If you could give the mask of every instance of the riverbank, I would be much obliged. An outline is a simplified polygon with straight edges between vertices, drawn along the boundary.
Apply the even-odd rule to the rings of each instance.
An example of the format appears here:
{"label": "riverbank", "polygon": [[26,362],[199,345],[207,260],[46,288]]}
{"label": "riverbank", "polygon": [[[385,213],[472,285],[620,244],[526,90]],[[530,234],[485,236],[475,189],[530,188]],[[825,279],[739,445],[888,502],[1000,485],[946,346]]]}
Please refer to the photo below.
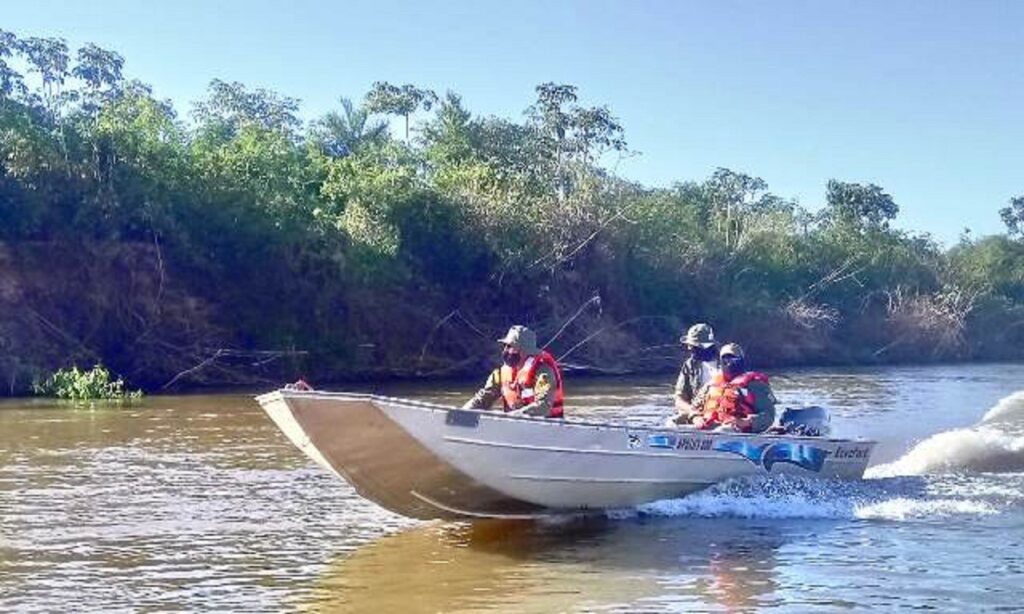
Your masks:
{"label": "riverbank", "polygon": [[[288,346],[269,345],[265,329],[245,330],[244,323],[279,314],[290,324],[302,318],[304,309],[297,313],[261,313],[259,303],[230,299],[233,293],[222,285],[212,293],[202,276],[190,278],[158,244],[24,242],[0,244],[0,377],[5,395],[26,395],[34,381],[63,366],[103,364],[147,392],[198,390],[236,385],[271,385],[304,377],[312,381],[344,383],[447,378],[474,378],[490,369],[495,357],[494,341],[511,321],[479,315],[481,306],[469,302],[440,317],[440,307],[418,299],[417,290],[389,289],[387,298],[361,294],[360,314],[351,313],[354,304],[341,300],[325,309],[349,314],[344,323],[326,340],[298,334]],[[1001,332],[983,312],[968,317],[954,340],[931,324],[877,311],[825,326],[805,326],[773,308],[737,322],[732,305],[724,318],[701,317],[715,324],[721,339],[739,339],[760,368],[828,365],[927,364],[955,361],[1024,360],[1024,343],[1013,342],[1013,329]],[[598,298],[586,299],[573,314],[564,298],[553,295],[543,307],[550,315],[535,326],[543,341],[557,334],[549,347],[574,374],[673,373],[683,356],[676,338],[689,322],[684,315],[645,317],[620,300],[615,313]],[[273,296],[288,289],[267,287],[255,291]],[[579,296],[579,287],[569,287],[562,292]]]}
{"label": "riverbank", "polygon": [[[318,381],[475,376],[494,361],[494,341],[513,323],[527,324],[562,362],[605,373],[671,371],[679,364],[678,335],[693,322],[710,321],[722,339],[741,341],[761,366],[1024,359],[1024,238],[1015,217],[1019,198],[1002,210],[1007,234],[963,239],[948,249],[926,235],[893,228],[900,210],[895,198],[878,185],[823,177],[824,195],[811,209],[776,193],[760,177],[724,168],[659,189],[617,176],[606,162],[629,152],[624,128],[606,106],[586,104],[573,84],[541,83],[521,120],[475,115],[457,94],[377,82],[360,103],[343,98],[340,109],[305,120],[295,99],[235,82],[212,81],[206,98],[191,107],[190,121],[141,82],[122,79],[123,57],[91,45],[73,62],[64,41],[2,35],[8,87],[0,95],[0,391],[18,395],[57,369],[102,363],[134,389],[169,391],[208,385],[263,384],[305,377]],[[13,69],[22,65],[64,88],[60,97]],[[413,117],[402,139],[387,130],[388,118]],[[975,203],[996,212],[1004,203]]]}

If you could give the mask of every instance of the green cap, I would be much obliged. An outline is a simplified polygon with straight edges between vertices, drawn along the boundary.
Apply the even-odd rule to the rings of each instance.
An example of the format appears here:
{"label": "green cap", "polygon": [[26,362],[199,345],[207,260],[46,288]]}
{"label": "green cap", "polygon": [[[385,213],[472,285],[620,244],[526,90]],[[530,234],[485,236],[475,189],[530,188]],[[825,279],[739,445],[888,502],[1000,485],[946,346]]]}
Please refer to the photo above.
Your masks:
{"label": "green cap", "polygon": [[728,343],[721,348],[719,355],[722,357],[729,355],[744,359],[745,355],[743,348],[737,343]]}
{"label": "green cap", "polygon": [[705,323],[697,323],[689,328],[685,336],[681,338],[681,342],[685,345],[706,348],[714,346],[715,342],[713,330],[711,326]]}
{"label": "green cap", "polygon": [[525,326],[519,325],[514,325],[509,329],[504,338],[498,339],[498,343],[511,346],[528,355],[538,354],[537,340],[535,333]]}

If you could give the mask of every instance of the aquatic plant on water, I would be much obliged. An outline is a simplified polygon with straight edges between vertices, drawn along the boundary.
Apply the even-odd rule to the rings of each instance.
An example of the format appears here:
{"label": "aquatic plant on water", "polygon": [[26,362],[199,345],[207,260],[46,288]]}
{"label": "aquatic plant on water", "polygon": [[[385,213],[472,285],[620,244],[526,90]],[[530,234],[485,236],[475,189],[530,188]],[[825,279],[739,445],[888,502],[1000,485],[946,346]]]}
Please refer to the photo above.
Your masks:
{"label": "aquatic plant on water", "polygon": [[122,377],[112,381],[110,371],[98,363],[90,370],[82,370],[76,366],[58,370],[41,383],[36,383],[33,387],[36,394],[42,396],[48,396],[77,401],[98,400],[106,400],[129,401],[141,398],[143,394],[141,390],[127,390]]}

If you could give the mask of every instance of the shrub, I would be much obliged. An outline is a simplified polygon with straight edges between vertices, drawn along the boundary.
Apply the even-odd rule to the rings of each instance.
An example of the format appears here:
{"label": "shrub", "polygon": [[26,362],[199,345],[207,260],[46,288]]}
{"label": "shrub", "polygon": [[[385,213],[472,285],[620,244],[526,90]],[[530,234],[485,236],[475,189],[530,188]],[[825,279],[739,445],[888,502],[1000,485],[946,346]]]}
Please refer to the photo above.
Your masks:
{"label": "shrub", "polygon": [[132,401],[142,397],[142,390],[131,391],[126,389],[123,379],[119,378],[112,381],[110,372],[101,365],[96,365],[90,370],[81,370],[76,366],[66,369],[61,369],[51,375],[41,383],[36,383],[33,388],[36,394],[42,396],[49,396],[76,401],[95,400],[103,400]]}

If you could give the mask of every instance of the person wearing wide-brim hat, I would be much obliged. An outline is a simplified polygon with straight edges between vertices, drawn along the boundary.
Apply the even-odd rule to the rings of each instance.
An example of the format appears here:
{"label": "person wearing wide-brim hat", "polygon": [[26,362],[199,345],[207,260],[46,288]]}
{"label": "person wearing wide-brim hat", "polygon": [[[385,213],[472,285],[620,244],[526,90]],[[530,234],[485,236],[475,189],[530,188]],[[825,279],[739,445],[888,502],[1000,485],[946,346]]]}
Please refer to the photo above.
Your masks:
{"label": "person wearing wide-brim hat", "polygon": [[502,348],[502,365],[492,371],[484,385],[463,407],[467,409],[489,409],[498,399],[502,400],[504,411],[510,413],[558,418],[563,416],[564,393],[561,373],[555,360],[551,354],[537,346],[536,334],[526,326],[516,325],[510,328],[505,336],[497,340]]}
{"label": "person wearing wide-brim hat", "polygon": [[669,423],[682,425],[690,423],[695,414],[692,403],[698,391],[719,372],[718,347],[712,327],[706,323],[698,323],[691,326],[680,339],[688,354],[682,365],[681,370],[676,382],[673,395],[676,414],[669,419]]}

